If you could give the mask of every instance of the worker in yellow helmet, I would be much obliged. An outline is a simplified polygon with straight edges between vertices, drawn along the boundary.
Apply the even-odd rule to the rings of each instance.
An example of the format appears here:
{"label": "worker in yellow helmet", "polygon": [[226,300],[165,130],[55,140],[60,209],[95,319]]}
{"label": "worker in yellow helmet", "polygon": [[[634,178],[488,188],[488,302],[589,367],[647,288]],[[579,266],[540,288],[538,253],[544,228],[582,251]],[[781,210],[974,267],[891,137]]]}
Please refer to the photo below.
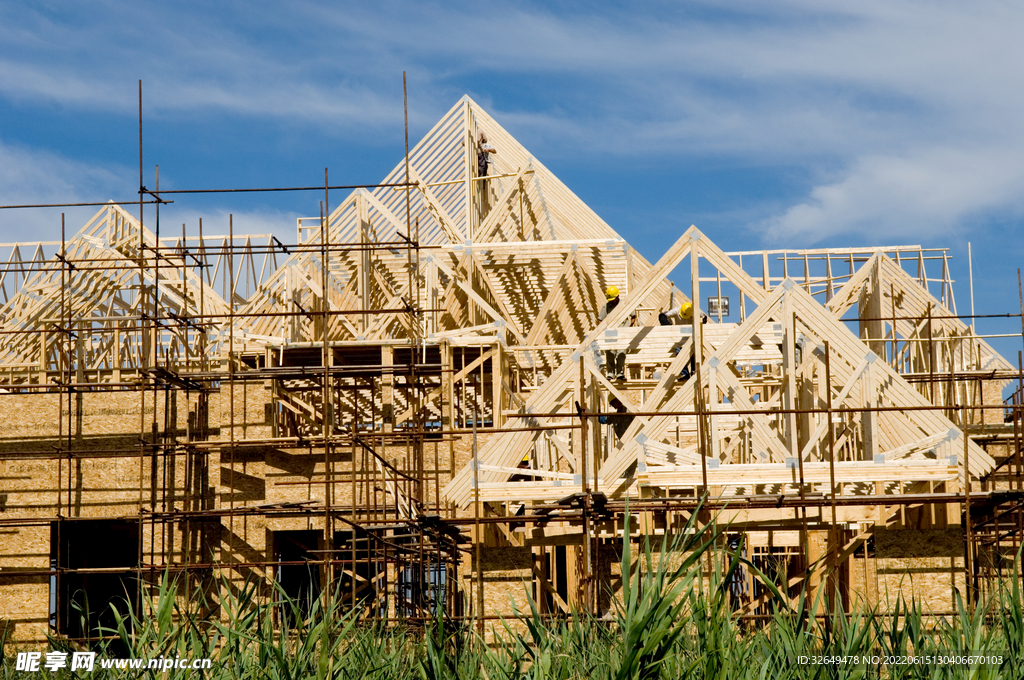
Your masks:
{"label": "worker in yellow helmet", "polygon": [[[626,352],[622,350],[605,350],[605,375],[611,380],[625,380],[625,366]],[[598,317],[599,321],[604,321],[620,302],[618,287],[610,284],[606,289],[605,293],[606,297],[606,303]]]}
{"label": "worker in yellow helmet", "polygon": [[[689,325],[693,324],[694,312],[693,304],[689,302],[685,302],[678,306],[678,307],[659,313],[659,323],[662,325],[672,325],[673,319],[678,318],[682,324]],[[688,365],[683,368],[679,376],[679,380],[687,380],[695,369],[695,358],[691,357]],[[706,324],[708,320],[708,316],[701,311],[700,313],[702,324]]]}
{"label": "worker in yellow helmet", "polygon": [[[688,302],[684,302],[679,306],[664,312],[659,313],[659,323],[662,325],[672,325],[673,318],[678,318],[682,324],[693,324],[694,310],[692,303]],[[701,311],[700,313],[702,324],[706,324],[708,320],[708,316]]]}

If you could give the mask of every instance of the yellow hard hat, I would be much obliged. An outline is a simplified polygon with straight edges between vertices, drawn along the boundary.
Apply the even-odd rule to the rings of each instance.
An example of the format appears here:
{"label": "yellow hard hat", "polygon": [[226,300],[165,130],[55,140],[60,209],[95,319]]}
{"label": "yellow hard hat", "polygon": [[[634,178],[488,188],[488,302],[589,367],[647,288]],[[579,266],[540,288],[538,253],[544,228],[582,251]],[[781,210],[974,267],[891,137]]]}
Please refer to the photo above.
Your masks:
{"label": "yellow hard hat", "polygon": [[608,286],[606,289],[606,297],[609,301],[619,296],[619,289],[615,286]]}
{"label": "yellow hard hat", "polygon": [[693,308],[691,303],[683,303],[680,307],[679,315],[682,320],[692,319],[693,315]]}

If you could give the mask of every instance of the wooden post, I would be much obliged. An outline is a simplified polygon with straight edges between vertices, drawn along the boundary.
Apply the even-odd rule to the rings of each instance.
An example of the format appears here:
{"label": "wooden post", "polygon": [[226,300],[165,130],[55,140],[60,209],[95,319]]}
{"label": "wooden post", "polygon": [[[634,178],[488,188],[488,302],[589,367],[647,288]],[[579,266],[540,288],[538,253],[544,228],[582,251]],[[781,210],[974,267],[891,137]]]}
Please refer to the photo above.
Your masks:
{"label": "wooden post", "polygon": [[[393,431],[395,417],[394,394],[395,377],[393,372],[394,362],[394,350],[392,346],[387,344],[381,346],[381,362],[382,366],[381,383],[382,424],[384,433]],[[442,380],[448,379],[450,382],[450,375],[442,373]]]}
{"label": "wooden post", "polygon": [[40,339],[39,341],[38,382],[41,385],[47,383],[47,359],[46,355],[47,339],[48,331],[42,330],[39,335]]}
{"label": "wooden post", "polygon": [[881,357],[885,358],[885,348],[883,310],[883,295],[881,275],[881,259],[875,259],[867,284],[861,293],[858,309],[859,313],[859,327],[860,337],[865,340],[872,351]]}
{"label": "wooden post", "polygon": [[[864,460],[873,461],[880,451],[879,440],[878,412],[873,410],[864,410],[862,415],[864,450]],[[877,370],[874,364],[875,356],[868,355],[868,364],[861,378],[863,404],[866,409],[872,409],[878,405],[879,397],[875,380]]]}
{"label": "wooden post", "polygon": [[[371,300],[370,296],[371,286],[371,252],[367,245],[373,240],[369,230],[367,203],[363,195],[364,189],[357,189],[355,195],[355,204],[357,215],[359,235],[359,243],[362,248],[357,266],[359,271],[357,280],[362,309],[367,310],[371,308]],[[365,332],[371,321],[370,315],[366,314],[359,314],[360,330]]]}
{"label": "wooden post", "polygon": [[[86,329],[84,324],[79,324],[76,331],[75,344],[75,381],[80,384],[85,383],[85,350],[84,346]],[[75,438],[80,441],[83,436],[83,420],[84,396],[82,390],[75,390],[75,408],[76,412],[75,421]],[[71,426],[69,417],[69,428]],[[80,467],[81,462],[77,463]]]}
{"label": "wooden post", "polygon": [[468,100],[463,101],[463,112],[465,129],[464,144],[465,197],[467,238],[474,234],[478,221],[478,208],[473,185],[473,178],[476,159],[474,153],[477,147],[476,140],[474,135],[475,127],[472,123],[470,106]]}
{"label": "wooden post", "polygon": [[783,340],[782,385],[783,389],[782,400],[783,409],[788,410],[784,415],[786,445],[790,456],[799,460],[800,456],[797,428],[797,415],[794,411],[796,404],[796,361],[795,357],[796,343],[795,317],[791,307],[790,298],[788,294],[783,297],[783,322],[784,336]]}
{"label": "wooden post", "polygon": [[[828,531],[813,530],[806,532],[806,556],[808,568],[814,568],[807,577],[808,597],[808,604],[812,607],[811,615],[818,615],[818,604],[819,592],[823,582],[822,575],[826,570],[827,565],[828,537]],[[825,593],[826,602],[829,594]]]}
{"label": "wooden post", "polygon": [[690,255],[692,314],[691,322],[694,359],[694,370],[691,378],[694,382],[694,409],[696,416],[698,439],[698,454],[702,463],[702,495],[708,494],[709,490],[707,482],[707,451],[703,428],[701,374],[703,367],[703,330],[700,300],[699,255],[700,249],[699,234],[693,234],[690,238]]}
{"label": "wooden post", "polygon": [[493,354],[491,358],[491,376],[492,426],[499,429],[504,421],[502,410],[502,404],[503,400],[502,391],[502,346],[500,342],[496,342],[493,347]]}

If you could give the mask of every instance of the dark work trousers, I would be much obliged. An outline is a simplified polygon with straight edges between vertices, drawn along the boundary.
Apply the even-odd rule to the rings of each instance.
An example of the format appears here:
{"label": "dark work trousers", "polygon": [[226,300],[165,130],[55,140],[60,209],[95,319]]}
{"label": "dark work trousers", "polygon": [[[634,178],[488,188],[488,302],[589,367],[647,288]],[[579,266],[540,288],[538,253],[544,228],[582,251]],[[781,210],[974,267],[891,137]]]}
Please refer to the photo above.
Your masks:
{"label": "dark work trousers", "polygon": [[626,352],[621,350],[605,350],[605,361],[606,359],[605,371],[606,375],[612,377],[625,375],[625,368]]}

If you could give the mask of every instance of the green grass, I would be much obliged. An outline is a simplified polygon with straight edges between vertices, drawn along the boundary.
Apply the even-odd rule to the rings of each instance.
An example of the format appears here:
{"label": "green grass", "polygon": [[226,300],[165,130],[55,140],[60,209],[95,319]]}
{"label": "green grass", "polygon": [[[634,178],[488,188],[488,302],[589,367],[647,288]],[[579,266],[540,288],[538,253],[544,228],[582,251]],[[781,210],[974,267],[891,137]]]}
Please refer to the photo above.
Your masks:
{"label": "green grass", "polygon": [[[823,597],[815,605],[826,617],[809,617],[812,607],[804,595],[791,605],[776,592],[773,616],[756,627],[742,624],[731,610],[727,586],[729,572],[742,566],[767,582],[767,578],[735,553],[722,554],[720,530],[692,525],[674,539],[623,547],[622,586],[612,615],[599,620],[581,613],[555,620],[541,616],[535,606],[520,615],[521,624],[507,623],[493,627],[489,645],[479,638],[472,623],[456,623],[439,616],[424,629],[367,627],[354,613],[316,602],[297,630],[283,631],[274,624],[284,606],[300,619],[296,603],[261,601],[254,586],[235,591],[223,584],[220,618],[204,619],[177,604],[175,584],[164,578],[157,597],[140,612],[127,612],[115,630],[118,639],[98,644],[100,656],[122,656],[113,649],[120,644],[133,657],[208,657],[214,660],[209,671],[96,670],[80,677],[197,677],[245,680],[360,679],[434,680],[455,679],[515,680],[529,678],[596,680],[834,678],[971,678],[1024,678],[1024,609],[1019,576],[1005,582],[995,598],[972,609],[958,598],[957,615],[946,619],[929,617],[916,602],[898,601],[892,613],[830,611]],[[971,667],[938,663],[887,665],[864,657],[950,655],[965,652],[1002,655],[1003,664]],[[25,673],[14,670],[14,649],[7,645],[2,678],[72,677],[69,671]],[[801,664],[801,656],[859,657],[859,664]],[[729,566],[705,573],[709,555],[717,566],[727,557]],[[52,649],[68,649],[60,640],[51,641]]]}

